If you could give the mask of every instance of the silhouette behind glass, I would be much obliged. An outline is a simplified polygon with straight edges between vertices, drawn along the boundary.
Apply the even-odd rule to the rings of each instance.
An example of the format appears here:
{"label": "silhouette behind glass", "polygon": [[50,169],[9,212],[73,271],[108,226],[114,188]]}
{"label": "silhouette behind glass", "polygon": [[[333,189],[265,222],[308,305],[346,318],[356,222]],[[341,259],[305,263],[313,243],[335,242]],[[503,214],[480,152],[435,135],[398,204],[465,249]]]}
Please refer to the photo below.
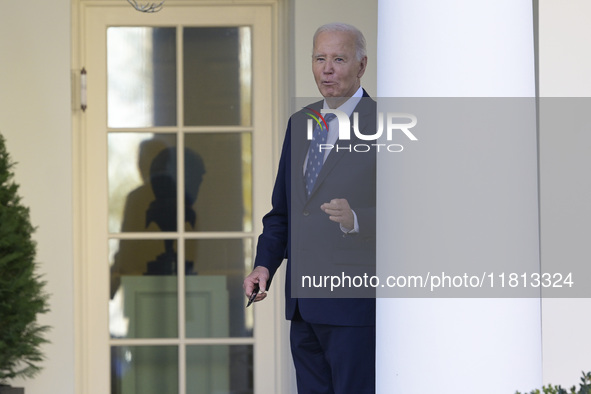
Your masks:
{"label": "silhouette behind glass", "polygon": [[[150,183],[156,199],[151,202],[146,214],[146,228],[154,221],[162,231],[177,231],[177,152],[176,147],[170,147],[162,150],[152,161],[150,169]],[[185,175],[184,179],[185,187],[184,201],[185,211],[184,220],[194,228],[196,221],[196,214],[193,206],[196,201],[199,189],[202,182],[205,169],[201,156],[189,148],[184,148]],[[153,261],[147,263],[146,275],[171,275],[177,273],[177,255],[173,248],[174,240],[168,239],[164,240],[165,252],[161,254]],[[186,261],[185,274],[193,274],[193,262]]]}

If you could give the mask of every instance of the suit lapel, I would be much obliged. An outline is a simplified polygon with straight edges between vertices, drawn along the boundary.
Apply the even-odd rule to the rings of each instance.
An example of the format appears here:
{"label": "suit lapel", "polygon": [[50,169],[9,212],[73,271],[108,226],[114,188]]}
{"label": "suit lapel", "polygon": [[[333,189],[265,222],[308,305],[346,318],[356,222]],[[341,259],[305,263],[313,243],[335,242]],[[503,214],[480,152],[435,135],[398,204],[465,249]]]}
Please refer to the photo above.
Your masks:
{"label": "suit lapel", "polygon": [[[312,192],[310,198],[314,195],[325,179],[335,167],[338,162],[349,153],[348,148],[350,144],[352,152],[355,145],[361,143],[367,144],[369,141],[362,141],[356,136],[352,128],[353,124],[353,115],[350,118],[351,136],[351,140],[348,142],[341,141],[341,146],[348,149],[340,149],[337,151],[336,146],[330,152],[319,174]],[[372,101],[364,90],[364,95],[354,111],[358,113],[359,117],[358,121],[361,134],[370,134],[375,133],[375,106],[370,105],[375,102]],[[310,142],[306,138],[307,144],[301,162],[300,168],[303,174],[303,165]],[[307,199],[304,185],[302,187],[304,199]],[[337,139],[335,145],[338,145],[340,141]],[[299,182],[303,185],[303,175],[302,176],[302,182]],[[370,130],[372,124],[374,128]]]}
{"label": "suit lapel", "polygon": [[[335,166],[344,156],[346,151],[342,150],[336,151],[336,147],[332,149],[322,167],[314,186],[314,188],[310,197],[313,195],[323,182],[327,175],[333,170]],[[337,144],[339,142],[337,139]]]}
{"label": "suit lapel", "polygon": [[[291,143],[292,153],[292,166],[291,170],[292,174],[292,198],[298,198],[303,206],[308,198],[306,194],[304,176],[304,164],[308,150],[309,150],[310,142],[307,138],[307,118],[302,111],[292,117],[291,131],[292,139]],[[314,107],[320,107],[320,105],[314,105]]]}

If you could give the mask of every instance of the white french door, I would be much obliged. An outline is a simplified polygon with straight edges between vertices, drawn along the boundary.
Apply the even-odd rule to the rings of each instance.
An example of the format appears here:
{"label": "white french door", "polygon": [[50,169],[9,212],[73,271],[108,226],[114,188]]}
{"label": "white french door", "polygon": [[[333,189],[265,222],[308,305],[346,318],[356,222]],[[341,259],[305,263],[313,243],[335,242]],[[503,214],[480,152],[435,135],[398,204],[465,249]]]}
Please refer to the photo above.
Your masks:
{"label": "white french door", "polygon": [[279,341],[275,325],[280,297],[246,309],[241,280],[251,269],[256,239],[261,230],[260,218],[267,211],[275,164],[273,145],[277,106],[273,75],[276,70],[275,36],[276,6],[273,2],[253,4],[209,3],[170,3],[158,14],[141,14],[123,2],[79,1],[78,8],[80,65],[87,71],[87,109],[78,114],[77,159],[80,220],[78,282],[79,305],[80,389],[87,394],[127,394],[276,393],[281,366],[275,346]]}

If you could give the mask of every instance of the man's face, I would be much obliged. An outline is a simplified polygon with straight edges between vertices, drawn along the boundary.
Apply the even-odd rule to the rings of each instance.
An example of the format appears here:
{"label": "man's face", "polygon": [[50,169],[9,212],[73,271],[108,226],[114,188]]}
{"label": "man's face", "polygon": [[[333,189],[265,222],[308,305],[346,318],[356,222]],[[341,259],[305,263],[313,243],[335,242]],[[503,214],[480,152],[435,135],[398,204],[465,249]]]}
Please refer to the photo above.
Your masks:
{"label": "man's face", "polygon": [[[364,73],[366,68],[367,58],[365,57],[360,61],[356,59],[355,39],[354,34],[349,32],[334,31],[332,32],[323,32],[318,35],[314,44],[313,57],[313,73],[320,93],[326,98],[349,98],[357,91],[360,85],[360,79]],[[346,100],[335,100],[330,107],[334,108]],[[326,100],[330,103],[332,100]]]}

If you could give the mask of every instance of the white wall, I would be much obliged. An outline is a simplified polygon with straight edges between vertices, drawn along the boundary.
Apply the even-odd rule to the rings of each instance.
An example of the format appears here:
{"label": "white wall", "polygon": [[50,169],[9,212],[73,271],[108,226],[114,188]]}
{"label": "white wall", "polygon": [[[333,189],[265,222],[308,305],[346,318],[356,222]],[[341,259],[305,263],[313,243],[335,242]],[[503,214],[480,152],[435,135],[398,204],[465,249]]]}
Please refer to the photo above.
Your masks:
{"label": "white wall", "polygon": [[[589,248],[591,215],[591,129],[587,126],[584,132],[572,128],[547,129],[542,122],[540,133],[540,166],[541,248],[542,266],[556,267],[565,262],[579,261],[579,264],[589,264],[590,258]],[[591,2],[584,0],[573,0],[566,2],[558,0],[540,0],[540,96],[545,97],[591,97],[591,50]],[[544,382],[566,386],[578,385],[582,370],[591,372],[591,342],[589,336],[591,300],[587,298],[575,299],[543,299],[543,326]],[[589,278],[574,278],[588,283]]]}
{"label": "white wall", "polygon": [[24,205],[30,207],[32,224],[38,228],[34,237],[38,244],[38,257],[40,272],[48,283],[46,290],[51,295],[50,304],[51,312],[41,316],[40,323],[54,327],[47,336],[51,343],[43,348],[48,361],[43,363],[44,370],[37,378],[23,382],[12,382],[16,386],[25,386],[27,394],[55,393],[74,394],[74,346],[72,216],[72,189],[70,91],[70,0],[30,0],[2,2],[0,13],[0,131],[7,139],[7,148],[17,165],[15,171]]}

